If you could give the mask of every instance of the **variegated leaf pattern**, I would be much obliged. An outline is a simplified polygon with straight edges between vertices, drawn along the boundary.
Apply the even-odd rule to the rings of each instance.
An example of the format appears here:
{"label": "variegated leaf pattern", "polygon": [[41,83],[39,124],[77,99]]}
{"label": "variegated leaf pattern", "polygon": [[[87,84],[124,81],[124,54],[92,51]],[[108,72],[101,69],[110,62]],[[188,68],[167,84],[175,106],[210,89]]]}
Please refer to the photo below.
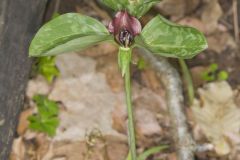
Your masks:
{"label": "variegated leaf pattern", "polygon": [[118,11],[123,10],[126,5],[128,4],[128,0],[102,0],[102,3],[109,7],[110,8],[114,9],[112,10]]}
{"label": "variegated leaf pattern", "polygon": [[112,36],[109,33],[105,26],[98,21],[90,17],[78,14],[79,13],[67,13],[56,18],[52,20],[46,24],[38,31],[33,40],[30,46],[29,51],[29,56],[46,56],[59,54],[67,52],[76,51],[81,50],[100,42],[108,40],[112,40]]}
{"label": "variegated leaf pattern", "polygon": [[154,53],[157,54],[168,57],[183,58],[191,58],[193,57],[208,47],[207,42],[204,36],[201,32],[194,28],[186,26],[182,26],[175,24],[171,22],[159,15],[158,15],[149,22],[144,28],[140,36],[137,37],[136,40],[137,45],[142,46]]}
{"label": "variegated leaf pattern", "polygon": [[111,8],[116,11],[125,10],[125,9],[132,15],[138,18],[139,18],[145,14],[152,6],[162,0],[102,0],[103,3],[107,6]]}

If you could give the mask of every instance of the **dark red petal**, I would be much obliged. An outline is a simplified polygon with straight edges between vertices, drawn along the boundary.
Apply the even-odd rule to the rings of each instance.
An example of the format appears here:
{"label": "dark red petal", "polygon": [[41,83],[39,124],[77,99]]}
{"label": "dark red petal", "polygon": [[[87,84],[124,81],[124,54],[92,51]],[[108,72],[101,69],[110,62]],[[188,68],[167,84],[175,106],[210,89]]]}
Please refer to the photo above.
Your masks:
{"label": "dark red petal", "polygon": [[108,26],[108,30],[110,33],[114,33],[114,28],[113,21],[111,21]]}
{"label": "dark red petal", "polygon": [[131,31],[132,30],[134,36],[138,35],[139,34],[140,34],[142,29],[141,24],[137,18],[133,17],[131,17],[131,21],[130,19],[129,23],[131,27]]}
{"label": "dark red petal", "polygon": [[140,34],[142,28],[140,23],[138,19],[132,16],[126,11],[118,11],[113,20],[110,22],[108,28],[109,32],[113,34],[115,38],[116,41],[121,45],[125,47],[128,47],[132,45],[134,41],[134,37],[139,34]]}
{"label": "dark red petal", "polygon": [[127,11],[119,11],[114,18],[110,23],[108,27],[108,29],[110,33],[114,33],[114,35],[119,34],[119,33],[122,29],[126,29],[127,30],[132,34],[135,36],[139,34],[140,34],[142,27],[141,29],[141,25],[138,19],[130,15],[129,15]]}

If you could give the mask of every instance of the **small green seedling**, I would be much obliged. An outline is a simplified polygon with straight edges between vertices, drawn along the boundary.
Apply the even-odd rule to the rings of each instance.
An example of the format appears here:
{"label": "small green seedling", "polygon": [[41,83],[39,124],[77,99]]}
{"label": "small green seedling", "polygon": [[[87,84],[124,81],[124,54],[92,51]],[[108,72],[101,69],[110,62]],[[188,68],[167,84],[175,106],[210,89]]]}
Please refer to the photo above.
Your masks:
{"label": "small green seedling", "polygon": [[55,56],[49,56],[45,57],[39,57],[36,61],[36,72],[40,74],[50,83],[52,82],[55,77],[59,76],[59,71],[55,64],[55,58],[56,60]]}
{"label": "small green seedling", "polygon": [[203,72],[201,76],[203,80],[207,82],[214,81],[218,81],[227,80],[229,76],[227,71],[223,70],[219,70],[218,64],[214,63],[212,64],[211,64],[205,72]]}
{"label": "small green seedling", "polygon": [[[55,64],[56,56],[47,56],[45,57],[41,57],[37,58],[35,62],[33,67],[35,72],[36,71],[39,75],[40,74],[50,83],[52,82],[55,77],[59,76],[59,71]],[[57,12],[53,14],[51,19],[52,19],[56,18],[61,15]]]}
{"label": "small green seedling", "polygon": [[217,80],[223,81],[228,79],[229,77],[229,75],[227,71],[221,70],[223,71],[220,71],[217,75]]}
{"label": "small green seedling", "polygon": [[38,113],[29,117],[28,119],[30,123],[29,126],[29,128],[35,131],[47,133],[49,136],[53,136],[56,134],[56,130],[59,124],[59,117],[58,119],[59,108],[56,102],[49,100],[46,96],[40,95],[35,95],[33,99],[37,106],[38,112]]}
{"label": "small green seedling", "polygon": [[130,151],[132,160],[136,160],[136,149],[135,136],[131,95],[130,74],[130,68],[132,49],[136,47],[144,48],[154,54],[167,57],[182,58],[191,58],[207,48],[207,43],[203,34],[197,30],[190,27],[177,25],[169,21],[160,15],[157,15],[145,26],[143,28],[139,20],[152,6],[161,0],[102,0],[103,4],[113,9],[117,13],[113,19],[109,24],[107,28],[101,23],[95,19],[87,16],[76,13],[68,13],[57,17],[46,24],[40,29],[34,38],[30,46],[29,53],[30,56],[38,57],[58,55],[59,54],[82,50],[102,42],[107,42],[115,44],[119,46],[118,63],[125,80],[126,99],[128,114],[128,128]]}

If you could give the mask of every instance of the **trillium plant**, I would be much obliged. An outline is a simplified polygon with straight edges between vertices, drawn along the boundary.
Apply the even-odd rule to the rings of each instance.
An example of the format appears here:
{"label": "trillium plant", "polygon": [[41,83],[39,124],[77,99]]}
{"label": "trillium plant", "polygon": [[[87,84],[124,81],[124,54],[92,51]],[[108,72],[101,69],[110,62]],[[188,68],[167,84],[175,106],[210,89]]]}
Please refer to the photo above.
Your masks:
{"label": "trillium plant", "polygon": [[126,101],[128,114],[128,130],[130,150],[129,155],[130,159],[135,160],[137,159],[133,115],[133,111],[131,103],[130,68],[132,49],[136,47],[144,48],[154,54],[167,57],[171,57],[183,59],[191,58],[202,51],[207,48],[207,43],[203,34],[197,30],[190,27],[177,25],[158,15],[151,20],[144,26],[142,26],[139,20],[153,5],[159,2],[159,0],[102,0],[102,3],[111,8],[117,13],[107,27],[106,27],[95,19],[87,16],[76,13],[68,13],[57,17],[46,24],[38,31],[30,46],[29,52],[30,56],[36,57],[47,56],[51,56],[74,51],[79,51],[102,42],[107,42],[114,43],[119,46],[118,61],[121,72],[125,80]]}

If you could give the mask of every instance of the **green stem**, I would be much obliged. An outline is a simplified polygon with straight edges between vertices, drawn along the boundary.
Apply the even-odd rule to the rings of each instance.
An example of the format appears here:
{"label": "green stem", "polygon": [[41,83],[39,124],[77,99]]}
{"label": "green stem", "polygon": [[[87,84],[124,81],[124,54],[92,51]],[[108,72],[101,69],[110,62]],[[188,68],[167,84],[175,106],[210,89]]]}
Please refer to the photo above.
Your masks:
{"label": "green stem", "polygon": [[124,76],[125,84],[125,90],[126,100],[128,115],[128,133],[130,150],[129,154],[128,159],[131,158],[131,160],[135,160],[137,159],[136,152],[135,132],[134,124],[134,120],[132,104],[131,93],[130,67],[132,50],[129,48],[119,47],[118,59],[118,63],[121,70],[122,76]]}
{"label": "green stem", "polygon": [[193,102],[194,98],[194,89],[192,79],[191,74],[184,60],[183,59],[179,59],[179,63],[181,67],[184,79],[184,81],[186,81],[188,95],[189,105],[191,106]]}
{"label": "green stem", "polygon": [[162,146],[153,147],[145,151],[141,154],[138,156],[138,160],[145,160],[151,155],[161,152],[163,150],[168,148],[170,146],[166,145],[160,145]]}
{"label": "green stem", "polygon": [[126,70],[124,78],[125,80],[125,85],[126,99],[128,115],[128,126],[129,142],[131,154],[131,160],[136,160],[136,144],[135,135],[134,120],[132,104],[131,95],[131,91],[130,74],[130,63],[128,63],[127,67],[126,65]]}

